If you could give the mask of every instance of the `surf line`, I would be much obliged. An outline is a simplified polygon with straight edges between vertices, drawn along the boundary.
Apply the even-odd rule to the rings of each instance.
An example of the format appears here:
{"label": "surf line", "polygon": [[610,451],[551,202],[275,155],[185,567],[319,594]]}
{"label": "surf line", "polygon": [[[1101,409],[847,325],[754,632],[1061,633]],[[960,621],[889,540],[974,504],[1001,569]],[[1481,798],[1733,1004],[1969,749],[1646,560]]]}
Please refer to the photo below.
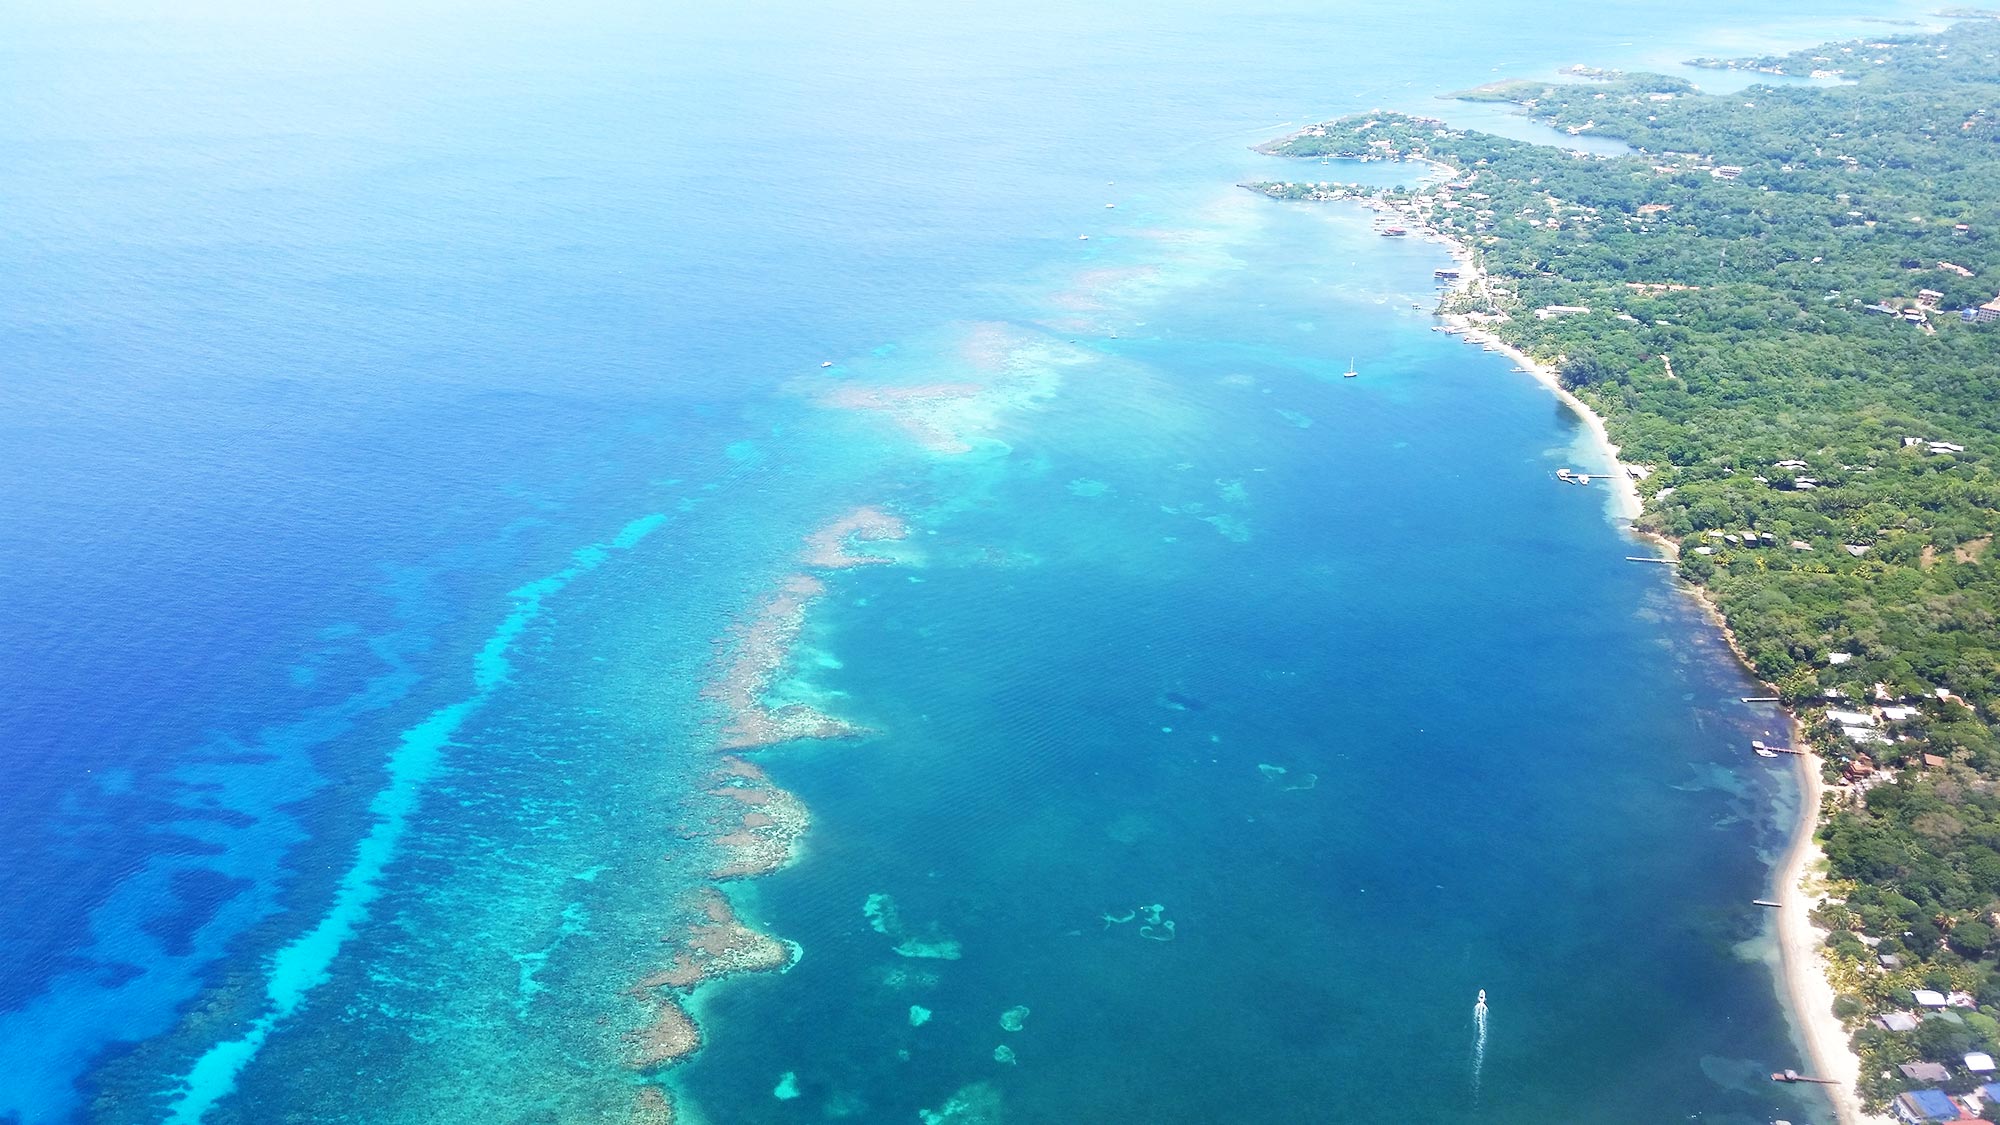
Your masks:
{"label": "surf line", "polygon": [[167,1125],[193,1125],[234,1089],[237,1077],[282,1022],[295,1013],[313,989],[325,982],[339,950],[367,918],[369,905],[380,895],[379,880],[408,827],[423,786],[435,772],[452,735],[506,683],[511,667],[506,654],[514,641],[540,613],[545,600],[606,560],[612,550],[630,549],[668,520],[666,514],[653,514],[631,521],[608,543],[593,544],[573,551],[568,567],[511,591],[512,606],[473,659],[473,694],[434,711],[421,722],[403,731],[387,762],[388,782],[369,805],[375,821],[357,847],[354,862],[341,878],[331,907],[315,926],[283,947],[271,959],[267,975],[265,1008],[242,1036],[212,1045],[194,1063],[170,1102]]}

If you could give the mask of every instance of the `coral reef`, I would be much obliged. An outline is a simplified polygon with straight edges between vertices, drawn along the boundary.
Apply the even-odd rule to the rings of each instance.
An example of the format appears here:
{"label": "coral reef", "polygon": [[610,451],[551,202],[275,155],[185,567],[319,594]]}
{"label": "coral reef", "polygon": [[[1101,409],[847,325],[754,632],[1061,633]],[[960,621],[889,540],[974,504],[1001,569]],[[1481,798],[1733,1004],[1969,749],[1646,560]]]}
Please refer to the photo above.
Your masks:
{"label": "coral reef", "polygon": [[677,947],[666,967],[642,980],[636,989],[643,994],[662,988],[685,990],[735,973],[769,971],[788,967],[791,957],[789,949],[780,941],[743,923],[736,917],[727,897],[714,888],[705,888],[697,896],[701,917],[687,926],[684,936],[663,938]]}
{"label": "coral reef", "polygon": [[909,532],[907,524],[900,518],[876,506],[863,506],[853,510],[808,536],[804,561],[809,566],[825,569],[841,569],[867,565],[894,564],[898,559],[883,555],[861,553],[853,549],[857,544],[905,539]]}
{"label": "coral reef", "polygon": [[729,830],[710,841],[723,855],[710,874],[714,879],[750,878],[778,870],[792,859],[796,842],[811,824],[808,810],[794,795],[769,783],[763,772],[735,757],[726,758],[714,777],[723,783],[708,792],[745,808]]}
{"label": "coral reef", "polygon": [[630,1118],[631,1125],[673,1125],[675,1117],[672,1099],[667,1090],[657,1086],[642,1086],[637,1089],[633,1111]]}
{"label": "coral reef", "polygon": [[654,1019],[631,1036],[634,1047],[630,1062],[635,1069],[648,1070],[675,1062],[696,1050],[701,1042],[700,1029],[675,999],[668,997],[654,997]]}
{"label": "coral reef", "polygon": [[812,575],[798,574],[786,579],[775,594],[765,600],[752,617],[715,643],[727,652],[720,671],[704,693],[724,706],[726,717],[719,745],[724,750],[746,750],[804,738],[831,739],[862,733],[856,727],[801,703],[770,707],[764,698],[788,661],[811,604],[825,593],[825,583]]}
{"label": "coral reef", "polygon": [[[773,971],[789,967],[793,953],[784,943],[738,920],[727,896],[715,888],[706,888],[696,894],[691,904],[694,920],[686,924],[682,933],[661,939],[675,948],[666,966],[641,981],[630,991],[650,1007],[652,1020],[629,1036],[632,1046],[628,1063],[637,1070],[651,1070],[671,1065],[701,1047],[702,1032],[683,1006],[683,996],[697,987],[739,973]],[[666,1103],[667,1120],[671,1121],[671,1102]]]}

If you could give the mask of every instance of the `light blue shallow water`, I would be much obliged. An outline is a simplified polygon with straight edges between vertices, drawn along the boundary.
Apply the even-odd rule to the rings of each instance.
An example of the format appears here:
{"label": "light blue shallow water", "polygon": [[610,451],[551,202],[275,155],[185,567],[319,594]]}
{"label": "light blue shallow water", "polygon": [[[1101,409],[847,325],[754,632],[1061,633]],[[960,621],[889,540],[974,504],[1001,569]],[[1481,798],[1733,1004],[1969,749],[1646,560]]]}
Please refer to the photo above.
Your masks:
{"label": "light blue shallow water", "polygon": [[[565,1120],[630,1112],[635,1086],[668,1080],[694,1120],[912,1119],[959,1099],[1017,1120],[1401,1119],[1411,1102],[1442,1120],[1811,1118],[1757,1075],[1795,1061],[1746,910],[1789,816],[1790,789],[1736,749],[1761,724],[1714,640],[1651,568],[1632,567],[1595,494],[1548,485],[1577,435],[1572,419],[1505,363],[1426,331],[1433,248],[1374,239],[1361,213],[1275,206],[1229,186],[1273,167],[1246,148],[1294,123],[1378,104],[1438,113],[1435,92],[1578,61],[1618,65],[1803,42],[1857,25],[1793,20],[1785,7],[1675,6],[1613,2],[1550,21],[1521,5],[1111,9],[768,6],[742,12],[386,6],[301,15],[220,3],[172,13],[112,4],[0,15],[0,268],[0,474],[4,474],[0,724],[0,1120]],[[795,690],[880,733],[763,756],[815,815],[796,865],[732,889],[741,910],[804,950],[795,969],[703,992],[704,1051],[662,1077],[623,1066],[641,1009],[624,990],[654,967],[706,865],[675,828],[704,814],[712,645],[788,573],[809,530],[864,502],[908,517],[914,564],[839,573],[809,619]],[[931,454],[883,417],[814,406],[827,387],[964,381],[987,387],[968,455]],[[871,893],[962,944],[961,959],[909,963],[862,916]],[[1471,997],[1495,998],[1480,1090],[1471,1089]],[[1104,919],[1160,903],[1174,940]]]}

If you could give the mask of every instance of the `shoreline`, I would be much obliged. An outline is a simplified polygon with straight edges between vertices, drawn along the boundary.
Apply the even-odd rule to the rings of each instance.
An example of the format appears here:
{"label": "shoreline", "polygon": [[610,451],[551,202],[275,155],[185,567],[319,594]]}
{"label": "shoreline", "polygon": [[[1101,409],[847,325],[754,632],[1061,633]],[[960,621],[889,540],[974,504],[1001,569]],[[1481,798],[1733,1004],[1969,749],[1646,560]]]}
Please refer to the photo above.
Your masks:
{"label": "shoreline", "polygon": [[[1777,986],[1787,1009],[1795,1039],[1818,1077],[1834,1079],[1838,1085],[1822,1086],[1840,1125],[1894,1125],[1891,1118],[1866,1112],[1857,1093],[1861,1062],[1847,1031],[1831,1010],[1836,994],[1819,955],[1826,935],[1809,917],[1823,895],[1806,887],[1825,859],[1817,840],[1824,786],[1820,776],[1820,755],[1810,752],[1796,756],[1800,807],[1785,854],[1774,872],[1780,905],[1774,927]],[[1490,326],[1461,313],[1442,313],[1438,316],[1459,340],[1505,356],[1573,410],[1583,422],[1592,445],[1613,467],[1613,512],[1625,522],[1625,532],[1677,558],[1678,545],[1634,526],[1644,507],[1635,480],[1609,436],[1605,420],[1583,400],[1561,385],[1557,371],[1499,337]],[[1675,585],[1696,602],[1718,629],[1733,656],[1754,681],[1770,688],[1755,672],[1721,611],[1704,589],[1677,578]],[[1485,275],[1470,248],[1426,225],[1418,225],[1424,236],[1444,246],[1463,271],[1457,289],[1469,289],[1484,283]],[[1801,729],[1789,707],[1779,706],[1794,746],[1804,746]]]}
{"label": "shoreline", "polygon": [[[1555,369],[1533,359],[1520,349],[1502,339],[1488,328],[1472,321],[1463,314],[1445,314],[1441,317],[1462,342],[1475,344],[1508,358],[1577,414],[1589,437],[1589,445],[1613,467],[1606,475],[1611,484],[1613,512],[1629,525],[1642,513],[1642,502],[1633,477],[1619,457],[1620,448],[1610,440],[1604,420],[1589,405],[1562,385]],[[1635,530],[1634,534],[1651,539]]]}
{"label": "shoreline", "polygon": [[[1897,1125],[1892,1117],[1867,1112],[1858,1095],[1860,1060],[1851,1043],[1850,1033],[1832,1011],[1837,994],[1827,975],[1821,953],[1828,932],[1811,921],[1811,912],[1824,898],[1823,890],[1806,885],[1819,877],[1825,857],[1816,837],[1825,787],[1820,771],[1822,758],[1805,739],[1797,717],[1782,703],[1779,707],[1791,746],[1808,749],[1804,754],[1794,755],[1800,803],[1787,847],[1773,873],[1778,908],[1773,930],[1775,984],[1788,1011],[1794,1039],[1816,1076],[1833,1079],[1839,1084],[1822,1087],[1840,1125]],[[1758,676],[1720,609],[1703,588],[1679,580],[1676,587],[1695,602],[1718,631],[1738,665],[1765,691],[1776,695],[1776,688]],[[1677,555],[1676,545],[1653,534],[1634,531],[1634,535]]]}
{"label": "shoreline", "polygon": [[[1590,444],[1612,468],[1605,476],[1612,482],[1614,516],[1630,524],[1642,513],[1643,503],[1637,491],[1637,479],[1619,456],[1620,448],[1610,440],[1605,420],[1584,401],[1562,385],[1557,370],[1533,358],[1494,332],[1489,324],[1464,313],[1432,313],[1454,337],[1507,357],[1576,413],[1588,433]],[[1423,239],[1442,246],[1457,265],[1461,274],[1451,287],[1454,293],[1484,288],[1486,276],[1475,253],[1463,243],[1437,230],[1417,214],[1393,207],[1374,195],[1362,194],[1343,199],[1410,225]],[[1449,179],[1461,174],[1456,167],[1429,157],[1401,156],[1402,161],[1427,165],[1430,170],[1422,179]],[[1673,545],[1632,528],[1632,533],[1671,550]]]}
{"label": "shoreline", "polygon": [[[1836,994],[1819,956],[1827,933],[1814,924],[1809,914],[1822,896],[1807,889],[1807,881],[1815,877],[1825,856],[1816,839],[1824,784],[1819,775],[1820,755],[1812,753],[1796,756],[1800,791],[1800,816],[1778,874],[1777,949],[1784,989],[1796,1031],[1819,1077],[1833,1079],[1839,1084],[1823,1087],[1841,1125],[1889,1125],[1891,1118],[1866,1112],[1857,1093],[1860,1063],[1846,1030],[1832,1010]],[[1795,745],[1800,745],[1797,720],[1784,711]]]}

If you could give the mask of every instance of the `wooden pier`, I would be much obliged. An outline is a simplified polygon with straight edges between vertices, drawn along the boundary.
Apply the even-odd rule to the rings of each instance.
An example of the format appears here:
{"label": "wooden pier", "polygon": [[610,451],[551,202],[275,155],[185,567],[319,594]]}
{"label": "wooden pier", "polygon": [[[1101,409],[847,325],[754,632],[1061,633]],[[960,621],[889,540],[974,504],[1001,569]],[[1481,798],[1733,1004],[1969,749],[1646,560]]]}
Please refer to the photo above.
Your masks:
{"label": "wooden pier", "polygon": [[1753,901],[1753,905],[1770,908],[1781,908],[1783,903],[1771,900],[1758,899]]}
{"label": "wooden pier", "polygon": [[1780,1083],[1797,1083],[1802,1082],[1829,1085],[1839,1085],[1837,1080],[1813,1077],[1801,1074],[1794,1070],[1788,1069],[1784,1071],[1773,1073],[1771,1077],[1772,1081]]}
{"label": "wooden pier", "polygon": [[1776,696],[1759,696],[1755,697],[1740,697],[1740,701],[1746,703],[1776,703],[1781,702],[1781,698]]}
{"label": "wooden pier", "polygon": [[1675,565],[1678,560],[1674,559],[1664,558],[1631,556],[1625,556],[1626,561],[1661,564],[1666,565]]}
{"label": "wooden pier", "polygon": [[1770,754],[1788,754],[1802,756],[1808,754],[1806,750],[1792,747],[1768,745],[1760,740],[1752,740],[1751,745],[1752,749],[1759,752]]}

